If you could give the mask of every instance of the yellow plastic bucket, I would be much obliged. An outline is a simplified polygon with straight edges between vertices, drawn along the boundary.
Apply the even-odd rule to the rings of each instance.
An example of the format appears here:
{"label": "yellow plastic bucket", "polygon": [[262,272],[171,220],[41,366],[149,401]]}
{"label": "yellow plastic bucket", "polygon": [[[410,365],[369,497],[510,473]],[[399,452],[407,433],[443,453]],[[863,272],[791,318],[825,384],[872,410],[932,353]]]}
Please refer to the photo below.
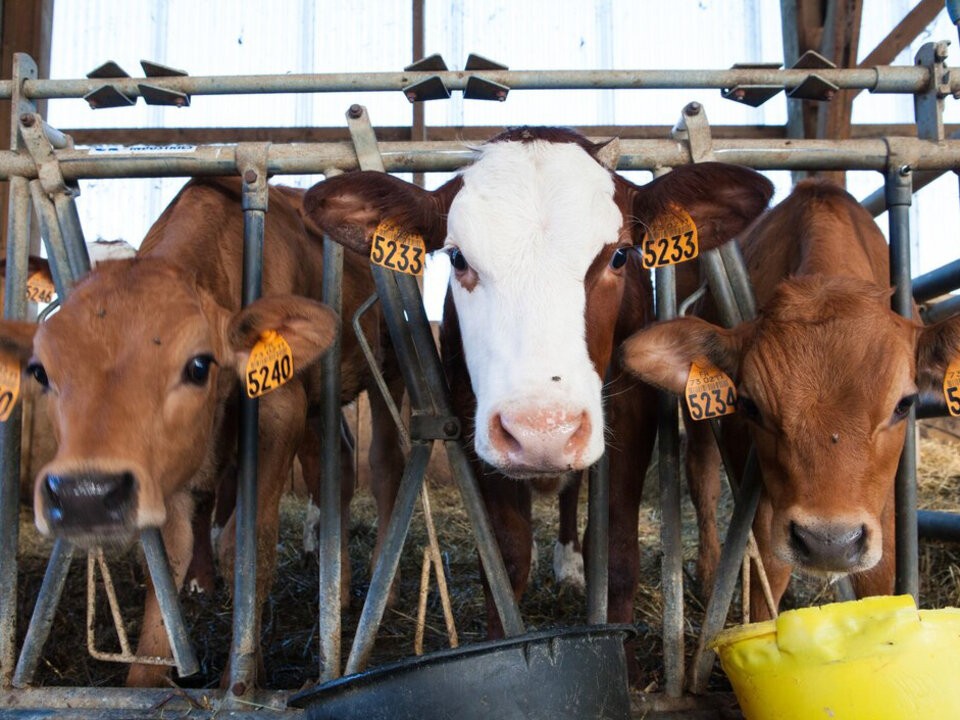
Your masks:
{"label": "yellow plastic bucket", "polygon": [[724,630],[713,642],[746,720],[914,720],[940,718],[960,718],[960,608],[918,611],[911,595],[876,597],[784,612],[778,619]]}

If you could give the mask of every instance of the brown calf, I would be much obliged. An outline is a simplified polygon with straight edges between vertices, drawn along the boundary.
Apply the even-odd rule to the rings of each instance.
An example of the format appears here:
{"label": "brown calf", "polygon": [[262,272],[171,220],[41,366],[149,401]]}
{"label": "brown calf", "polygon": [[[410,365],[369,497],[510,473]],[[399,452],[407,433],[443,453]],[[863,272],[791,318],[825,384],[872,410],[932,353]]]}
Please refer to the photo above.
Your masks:
{"label": "brown calf", "polygon": [[[303,203],[308,214],[333,237],[366,256],[370,254],[372,237],[380,222],[388,219],[423,236],[428,251],[443,249],[450,254],[452,270],[441,332],[443,362],[480,486],[515,594],[520,598],[527,583],[531,559],[531,490],[556,491],[599,458],[609,440],[611,489],[609,614],[612,621],[631,621],[639,561],[637,522],[642,483],[655,435],[655,403],[652,389],[615,369],[608,383],[603,382],[615,346],[652,319],[650,279],[634,249],[654,220],[685,209],[697,224],[701,249],[716,246],[736,234],[764,209],[771,193],[770,183],[751,170],[714,163],[680,168],[641,188],[603,166],[603,148],[566,129],[523,128],[505,132],[480,147],[473,165],[432,193],[382,173],[362,172],[333,177],[309,190]],[[496,636],[503,632],[488,593],[488,634]]]}
{"label": "brown calf", "polygon": [[[47,389],[51,418],[59,445],[54,459],[36,476],[35,517],[39,530],[85,544],[129,539],[145,527],[160,527],[178,587],[182,584],[195,543],[191,527],[196,491],[211,491],[235,456],[236,436],[232,429],[240,378],[246,379],[246,363],[252,347],[266,331],[276,330],[291,347],[295,376],[260,400],[257,533],[258,609],[271,586],[276,552],[279,500],[304,435],[308,414],[319,398],[319,364],[314,361],[330,342],[339,321],[321,304],[322,246],[300,217],[300,191],[271,187],[265,228],[262,299],[240,310],[243,234],[240,181],[235,178],[189,182],[150,230],[136,259],[105,263],[80,282],[57,314],[35,328],[36,336],[21,349],[30,356],[27,372]],[[375,421],[377,476],[389,487],[403,464],[392,423]],[[138,653],[157,656],[170,654],[154,594],[148,591]],[[352,333],[346,333],[343,356],[343,400],[353,399],[369,380]],[[350,314],[373,290],[366,264],[347,259],[343,311]],[[164,684],[166,669],[134,664],[126,680],[131,686]],[[221,561],[229,573],[233,560],[231,521],[221,544]],[[366,321],[367,334],[376,338],[378,325],[372,316]],[[19,326],[4,325],[2,336],[10,342]]]}
{"label": "brown calf", "polygon": [[[683,318],[649,328],[628,339],[624,347],[625,365],[644,380],[682,394],[692,362],[705,358],[729,375],[738,387],[737,413],[724,420],[724,435],[737,472],[742,472],[750,439],[755,445],[764,483],[754,530],[776,602],[783,596],[792,568],[825,576],[851,575],[858,595],[883,594],[894,590],[894,478],[904,439],[904,420],[919,392],[939,390],[948,360],[959,352],[960,320],[925,328],[891,311],[887,243],[871,217],[848,193],[826,181],[802,181],[785,201],[766,214],[740,241],[760,310],[758,318],[727,331],[700,318]],[[706,423],[689,422],[688,473],[701,527],[700,579],[711,584],[719,552],[715,506],[720,491],[719,455]],[[755,620],[768,616],[758,582],[752,586],[751,610]]]}

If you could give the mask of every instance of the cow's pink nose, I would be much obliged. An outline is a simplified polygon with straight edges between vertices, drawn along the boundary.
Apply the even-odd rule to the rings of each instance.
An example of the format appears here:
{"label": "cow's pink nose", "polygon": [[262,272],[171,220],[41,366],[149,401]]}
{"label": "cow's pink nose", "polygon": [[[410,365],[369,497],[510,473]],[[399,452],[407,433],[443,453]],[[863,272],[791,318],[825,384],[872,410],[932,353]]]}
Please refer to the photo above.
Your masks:
{"label": "cow's pink nose", "polygon": [[536,408],[532,409],[506,410],[492,415],[489,426],[490,444],[495,451],[506,459],[506,464],[534,472],[554,472],[582,467],[582,458],[590,439],[591,421],[586,411],[572,412],[558,408]]}

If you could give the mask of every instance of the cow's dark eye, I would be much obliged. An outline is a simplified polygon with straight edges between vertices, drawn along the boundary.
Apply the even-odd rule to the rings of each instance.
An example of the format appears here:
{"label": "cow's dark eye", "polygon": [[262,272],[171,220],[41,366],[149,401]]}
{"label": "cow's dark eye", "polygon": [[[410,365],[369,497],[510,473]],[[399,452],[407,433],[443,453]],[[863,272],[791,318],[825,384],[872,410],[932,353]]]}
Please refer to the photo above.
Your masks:
{"label": "cow's dark eye", "polygon": [[737,397],[737,411],[746,419],[758,424],[760,424],[762,420],[760,411],[756,403],[750,398],[742,394]]}
{"label": "cow's dark eye", "polygon": [[33,362],[28,365],[26,369],[27,373],[31,375],[42,387],[49,388],[49,381],[45,369],[41,363]]}
{"label": "cow's dark eye", "polygon": [[631,248],[625,247],[620,247],[613,254],[610,261],[610,267],[613,269],[618,269],[622,267],[626,264],[628,257],[628,253]]}
{"label": "cow's dark eye", "polygon": [[205,385],[208,379],[212,365],[216,363],[215,359],[210,355],[197,355],[190,359],[185,366],[183,372],[183,379],[185,383],[200,386]]}
{"label": "cow's dark eye", "polygon": [[457,272],[463,272],[467,270],[469,266],[463,253],[456,247],[452,247],[449,251],[450,263]]}
{"label": "cow's dark eye", "polygon": [[917,400],[917,394],[912,394],[901,398],[894,409],[892,419],[894,423],[900,422],[907,417],[911,408]]}

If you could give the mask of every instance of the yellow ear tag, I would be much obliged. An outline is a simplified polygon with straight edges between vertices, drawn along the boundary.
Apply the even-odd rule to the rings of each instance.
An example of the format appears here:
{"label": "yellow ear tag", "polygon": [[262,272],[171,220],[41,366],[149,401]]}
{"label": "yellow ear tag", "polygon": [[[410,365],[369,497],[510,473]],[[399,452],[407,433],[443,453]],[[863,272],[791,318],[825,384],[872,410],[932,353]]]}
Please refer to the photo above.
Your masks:
{"label": "yellow ear tag", "polygon": [[692,420],[710,419],[734,413],[736,409],[737,394],[732,380],[721,370],[706,360],[692,362],[685,389],[685,398]]}
{"label": "yellow ear tag", "polygon": [[675,264],[696,258],[699,253],[699,242],[697,228],[691,216],[683,209],[676,205],[672,205],[651,223],[641,243],[642,260],[644,268],[654,268]]}
{"label": "yellow ear tag", "polygon": [[246,369],[246,391],[249,398],[259,397],[281,386],[291,379],[294,373],[292,352],[289,345],[279,333],[273,330],[266,330],[251,350]]}
{"label": "yellow ear tag", "polygon": [[371,262],[391,270],[413,275],[422,275],[426,254],[425,244],[421,236],[403,229],[391,221],[382,221],[374,233],[370,256]]}
{"label": "yellow ear tag", "polygon": [[55,293],[55,286],[46,274],[41,271],[38,271],[28,276],[26,293],[28,301],[39,303],[50,303]]}
{"label": "yellow ear tag", "polygon": [[7,422],[20,394],[21,379],[22,373],[20,363],[13,357],[0,353],[0,422]]}
{"label": "yellow ear tag", "polygon": [[960,358],[952,361],[949,365],[946,372],[943,383],[943,391],[948,410],[951,416],[960,416]]}

